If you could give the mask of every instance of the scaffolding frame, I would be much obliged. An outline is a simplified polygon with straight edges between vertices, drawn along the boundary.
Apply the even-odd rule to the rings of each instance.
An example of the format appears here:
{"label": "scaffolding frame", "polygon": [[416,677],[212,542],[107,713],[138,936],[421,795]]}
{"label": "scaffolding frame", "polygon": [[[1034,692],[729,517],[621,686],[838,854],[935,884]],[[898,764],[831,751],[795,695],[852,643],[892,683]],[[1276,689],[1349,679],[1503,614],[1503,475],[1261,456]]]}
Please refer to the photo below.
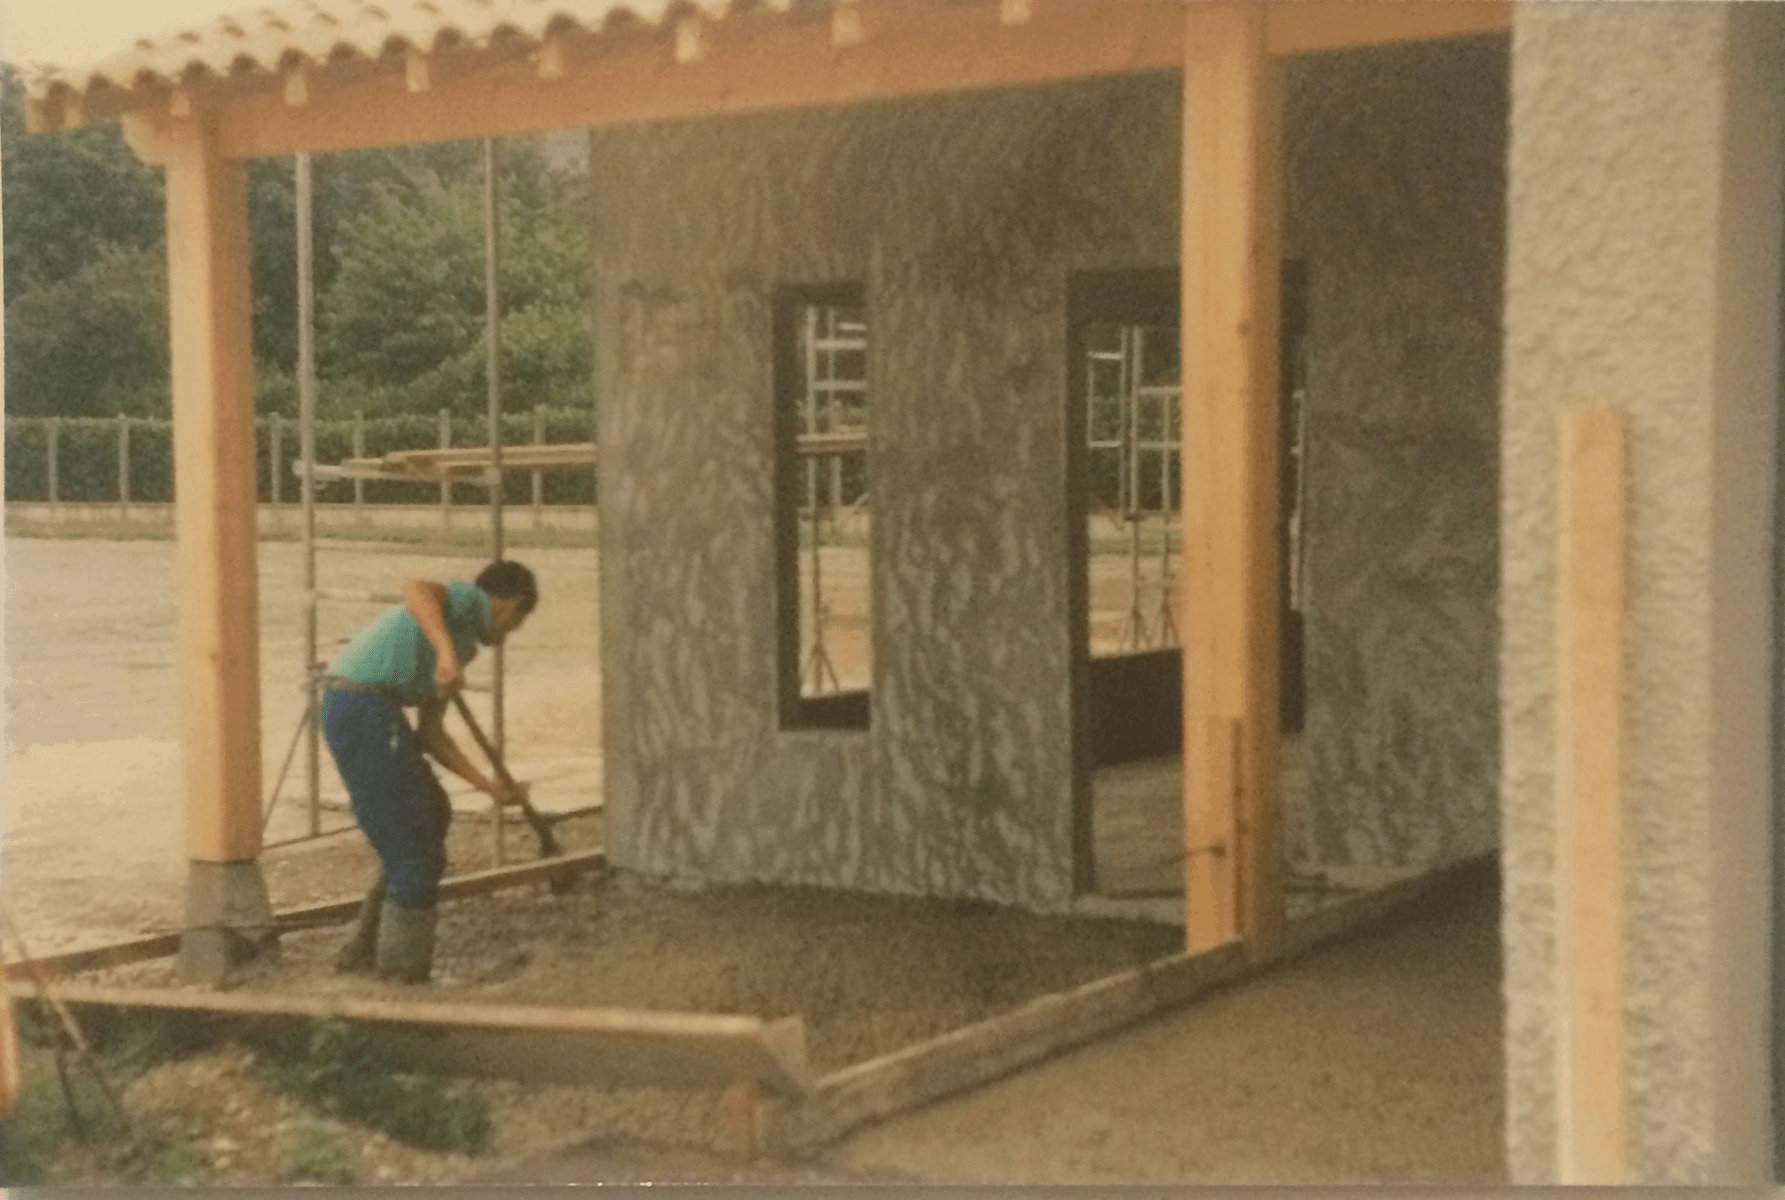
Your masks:
{"label": "scaffolding frame", "polygon": [[[1181,366],[1178,381],[1148,382],[1149,334],[1160,331],[1146,325],[1110,322],[1116,332],[1115,347],[1086,350],[1086,445],[1088,453],[1114,453],[1117,473],[1115,520],[1126,529],[1129,542],[1129,607],[1117,638],[1117,653],[1174,646],[1180,641],[1172,601],[1174,549],[1174,454],[1182,454]],[[1158,606],[1150,617],[1143,607],[1144,524],[1155,513],[1160,521]],[[1143,502],[1141,480],[1143,460],[1155,454],[1159,462],[1158,505],[1150,508]],[[1107,424],[1098,418],[1115,405],[1114,436],[1098,437]],[[1100,370],[1113,376],[1115,387],[1108,390],[1099,387]],[[1168,338],[1176,331],[1165,329]]]}
{"label": "scaffolding frame", "polygon": [[[355,447],[357,470],[328,469],[316,464],[314,441],[315,377],[314,335],[315,313],[313,224],[314,184],[311,154],[301,151],[294,156],[294,174],[298,304],[298,368],[300,456],[293,466],[301,485],[304,598],[304,712],[262,813],[262,836],[268,829],[299,741],[304,743],[308,835],[276,843],[283,846],[348,831],[353,825],[324,831],[321,820],[320,708],[325,666],[319,659],[319,609],[322,602],[400,604],[400,594],[327,591],[317,586],[315,488],[317,479],[350,478],[355,481],[355,508],[361,502],[361,481],[367,478],[438,478],[444,505],[455,481],[488,486],[492,559],[504,557],[503,473],[505,465],[501,432],[500,301],[497,180],[499,161],[497,138],[482,138],[482,215],[484,234],[484,311],[489,446],[476,449],[475,469],[458,471],[389,471],[368,469],[356,427]],[[492,740],[498,754],[505,754],[505,660],[502,646],[493,647]],[[505,816],[498,807],[492,825],[492,852],[496,866],[505,864]]]}

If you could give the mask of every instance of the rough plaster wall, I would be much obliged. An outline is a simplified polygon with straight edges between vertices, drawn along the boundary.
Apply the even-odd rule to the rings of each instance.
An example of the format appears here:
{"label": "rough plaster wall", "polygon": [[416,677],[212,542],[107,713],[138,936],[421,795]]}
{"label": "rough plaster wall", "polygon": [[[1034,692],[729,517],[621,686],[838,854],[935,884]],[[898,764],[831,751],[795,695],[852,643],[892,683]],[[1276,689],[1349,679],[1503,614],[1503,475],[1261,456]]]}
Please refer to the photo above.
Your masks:
{"label": "rough plaster wall", "polygon": [[[1071,751],[1065,457],[1064,323],[1068,269],[1166,265],[1176,259],[1178,83],[1167,76],[599,134],[593,138],[598,323],[602,326],[603,556],[608,765],[615,862],[645,872],[726,880],[755,879],[986,898],[1048,910],[1071,900]],[[869,307],[875,641],[871,729],[865,733],[779,733],[775,715],[770,319],[776,284],[863,279]]]}
{"label": "rough plaster wall", "polygon": [[[1534,5],[1521,8],[1515,31],[1504,393],[1503,636],[1502,663],[1506,991],[1508,1003],[1508,1153],[1513,1180],[1544,1183],[1554,1178],[1554,566],[1557,414],[1570,405],[1616,404],[1629,414],[1630,613],[1626,636],[1625,839],[1627,1012],[1634,1128],[1630,1150],[1639,1180],[1690,1183],[1754,1180],[1765,1159],[1743,1146],[1755,1140],[1754,1110],[1764,1112],[1759,1047],[1731,1052],[1720,1043],[1743,1032],[1721,1020],[1765,1003],[1760,995],[1719,995],[1731,957],[1765,961],[1765,935],[1732,940],[1730,913],[1713,919],[1714,899],[1731,888],[1745,893],[1746,920],[1764,932],[1765,735],[1716,729],[1721,714],[1765,707],[1765,620],[1723,620],[1719,610],[1765,608],[1764,568],[1714,560],[1724,550],[1765,545],[1772,394],[1731,368],[1773,360],[1777,320],[1778,147],[1776,125],[1769,137],[1728,124],[1725,57],[1733,43],[1739,57],[1753,50],[1723,5]],[[1761,176],[1746,183],[1752,201],[1758,189],[1771,221],[1741,220],[1724,176],[1737,163]],[[1766,262],[1760,283],[1719,278],[1718,249]],[[1759,631],[1740,649],[1729,643],[1714,668],[1713,641],[1726,641],[1746,621]],[[1777,66],[1742,83],[1777,100]]]}
{"label": "rough plaster wall", "polygon": [[1291,856],[1304,861],[1436,866],[1493,850],[1497,842],[1498,402],[1503,260],[1507,39],[1491,37],[1312,56],[1288,63],[1284,88],[1288,206],[1285,253],[1307,261],[1311,288],[1307,480],[1307,808],[1288,814]]}

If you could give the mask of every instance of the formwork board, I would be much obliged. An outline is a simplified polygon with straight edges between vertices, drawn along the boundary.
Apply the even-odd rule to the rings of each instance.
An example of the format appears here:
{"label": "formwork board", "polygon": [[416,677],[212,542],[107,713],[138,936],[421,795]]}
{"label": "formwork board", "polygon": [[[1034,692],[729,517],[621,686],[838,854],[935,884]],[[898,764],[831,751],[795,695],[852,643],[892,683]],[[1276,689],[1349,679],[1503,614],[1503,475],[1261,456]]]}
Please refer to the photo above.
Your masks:
{"label": "formwork board", "polygon": [[[367,1029],[401,1068],[540,1084],[720,1087],[747,1080],[784,1095],[800,1095],[810,1087],[803,1019],[657,1012],[260,995],[191,989],[129,988],[62,982],[53,989],[55,999],[78,1012],[88,1010],[179,1013],[251,1041],[285,1038],[314,1021],[335,1018]],[[40,1003],[35,985],[15,979],[7,986],[16,1003]]]}
{"label": "formwork board", "polygon": [[[172,930],[108,945],[8,963],[8,968],[21,978],[57,979],[81,972],[118,967],[176,954],[180,946],[180,933]],[[593,850],[444,878],[437,889],[439,900],[457,899],[530,883],[555,881],[585,870],[598,869],[607,863],[604,850]],[[273,919],[275,928],[292,930],[350,920],[357,915],[363,899],[357,898],[324,902],[276,912]]]}

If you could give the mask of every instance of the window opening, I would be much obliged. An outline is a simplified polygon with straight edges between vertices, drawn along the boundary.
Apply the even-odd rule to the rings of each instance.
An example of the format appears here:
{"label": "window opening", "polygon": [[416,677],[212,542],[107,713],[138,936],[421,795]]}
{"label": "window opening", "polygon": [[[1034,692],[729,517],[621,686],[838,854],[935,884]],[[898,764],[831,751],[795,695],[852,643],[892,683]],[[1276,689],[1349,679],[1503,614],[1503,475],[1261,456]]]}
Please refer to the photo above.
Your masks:
{"label": "window opening", "polygon": [[[1181,550],[1181,373],[1178,329],[1170,325],[1094,320],[1085,331],[1084,371],[1087,424],[1087,463],[1091,564],[1090,644],[1092,656],[1127,654],[1176,646],[1180,640],[1174,611],[1178,601],[1177,558]],[[1125,589],[1126,608],[1118,622],[1109,620],[1111,602],[1119,603]]]}
{"label": "window opening", "polygon": [[867,320],[859,286],[840,284],[785,289],[777,308],[780,417],[782,652],[783,725],[795,727],[865,728],[871,661],[869,542],[871,516],[867,447]]}

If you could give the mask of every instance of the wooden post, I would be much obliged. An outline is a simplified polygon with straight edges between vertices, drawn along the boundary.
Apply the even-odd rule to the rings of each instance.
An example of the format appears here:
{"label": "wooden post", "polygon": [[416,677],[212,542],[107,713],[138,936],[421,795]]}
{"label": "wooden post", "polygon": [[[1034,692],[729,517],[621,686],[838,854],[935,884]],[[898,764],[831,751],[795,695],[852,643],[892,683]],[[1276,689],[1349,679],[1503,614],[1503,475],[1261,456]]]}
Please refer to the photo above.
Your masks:
{"label": "wooden post", "polygon": [[1283,880],[1277,758],[1278,718],[1276,385],[1278,277],[1278,102],[1275,65],[1266,53],[1263,6],[1251,3],[1196,3],[1186,7],[1185,62],[1182,304],[1184,469],[1185,685],[1186,943],[1189,950],[1205,950],[1239,938],[1266,953],[1284,935]]}
{"label": "wooden post", "polygon": [[269,499],[276,509],[282,502],[281,460],[282,456],[282,422],[280,416],[276,411],[269,415]]}
{"label": "wooden post", "polygon": [[119,493],[119,516],[128,519],[130,492],[130,419],[126,414],[120,414],[118,418],[118,471]]}
{"label": "wooden post", "polygon": [[1621,833],[1622,639],[1624,616],[1624,450],[1622,414],[1610,409],[1578,409],[1562,414],[1558,527],[1557,796],[1556,899],[1558,1174],[1563,1184],[1621,1185],[1628,1182],[1627,1134],[1629,1122],[1624,1011],[1624,888]]}
{"label": "wooden post", "polygon": [[255,504],[256,480],[245,168],[217,154],[208,128],[196,118],[169,123],[152,143],[166,169],[167,243],[175,471],[176,584],[191,870],[181,968],[188,979],[216,979],[265,941],[270,908],[259,868],[261,772]]}
{"label": "wooden post", "polygon": [[[533,526],[535,530],[543,528],[543,470],[534,470],[531,477],[533,516]],[[546,434],[546,417],[544,405],[536,405],[534,415],[534,445],[544,445]]]}
{"label": "wooden post", "polygon": [[46,419],[46,451],[48,482],[48,500],[53,510],[59,505],[59,486],[58,473],[60,417],[51,417]]}
{"label": "wooden post", "polygon": [[[444,480],[440,485],[440,501],[441,523],[443,530],[450,530],[450,510],[452,486],[450,482]],[[450,413],[448,409],[443,408],[439,411],[438,424],[438,440],[440,448],[445,449],[450,447],[452,434]]]}
{"label": "wooden post", "polygon": [[[352,457],[361,458],[365,456],[364,422],[363,410],[355,410],[352,427]],[[364,481],[357,478],[353,480],[353,500],[354,520],[357,527],[362,519],[362,512],[364,493]]]}

